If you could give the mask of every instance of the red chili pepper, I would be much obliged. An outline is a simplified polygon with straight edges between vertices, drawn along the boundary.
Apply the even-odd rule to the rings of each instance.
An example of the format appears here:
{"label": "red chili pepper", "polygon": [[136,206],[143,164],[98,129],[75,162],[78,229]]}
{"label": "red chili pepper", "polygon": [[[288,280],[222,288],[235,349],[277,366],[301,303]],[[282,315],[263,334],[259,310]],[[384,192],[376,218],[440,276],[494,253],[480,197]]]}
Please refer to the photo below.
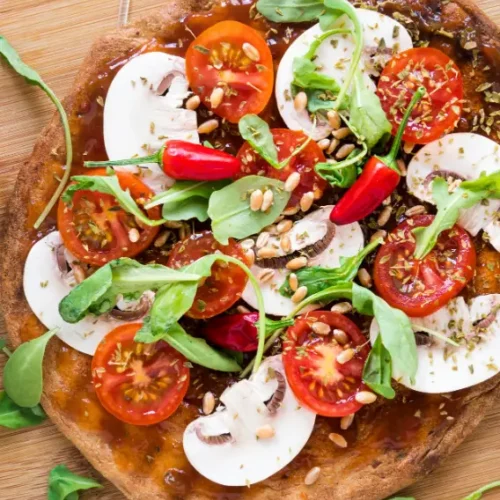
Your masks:
{"label": "red chili pepper", "polygon": [[[258,330],[256,326],[259,316],[257,312],[252,313],[238,314],[222,316],[212,319],[206,323],[202,330],[202,335],[209,341],[221,347],[232,350],[242,352],[246,352],[255,351],[258,346]],[[266,318],[266,336],[281,328],[283,328],[293,325],[294,321],[291,319],[286,319],[279,321],[274,321]]]}
{"label": "red chili pepper", "polygon": [[149,156],[122,160],[95,162],[84,162],[85,167],[95,167],[129,165],[138,165],[148,163],[157,163],[161,165],[166,175],[178,180],[212,181],[234,177],[240,170],[241,166],[240,159],[221,151],[185,141],[179,140],[169,140],[158,152]]}
{"label": "red chili pepper", "polygon": [[426,91],[425,87],[420,87],[415,93],[407,109],[399,127],[389,154],[383,157],[374,156],[367,161],[360,176],[334,207],[330,215],[330,220],[334,223],[340,225],[349,224],[360,220],[371,214],[396,188],[400,179],[400,172],[398,168],[396,158],[401,144],[402,136],[415,105],[422,98]]}

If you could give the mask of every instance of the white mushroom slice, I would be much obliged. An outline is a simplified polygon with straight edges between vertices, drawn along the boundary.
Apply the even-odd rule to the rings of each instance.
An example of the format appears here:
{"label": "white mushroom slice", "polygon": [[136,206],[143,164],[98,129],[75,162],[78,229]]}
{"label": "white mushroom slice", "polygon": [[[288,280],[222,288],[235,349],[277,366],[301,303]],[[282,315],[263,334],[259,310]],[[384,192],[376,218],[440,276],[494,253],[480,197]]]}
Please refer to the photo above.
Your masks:
{"label": "white mushroom slice", "polygon": [[[315,128],[307,110],[297,111],[294,106],[291,89],[293,78],[293,65],[294,59],[305,55],[314,41],[323,33],[318,23],[306,31],[292,43],[285,53],[280,63],[276,78],[276,97],[279,111],[288,128],[295,130],[302,130],[316,140],[323,139],[331,133],[332,129],[328,122],[319,117]],[[361,9],[355,9],[364,29],[364,44],[365,50],[359,66],[365,73],[365,80],[367,88],[375,90],[375,84],[368,75],[373,65],[369,53],[371,49],[378,47],[383,43],[387,49],[391,49],[396,53],[413,47],[411,38],[406,28],[396,21],[389,17],[371,10]],[[319,73],[332,77],[341,85],[345,79],[355,47],[354,38],[350,35],[336,35],[325,40],[316,51],[317,56],[314,62],[321,67]],[[336,23],[336,27],[352,28],[352,23],[344,16],[341,21]]]}
{"label": "white mushroom slice", "polygon": [[[184,101],[190,94],[185,73],[185,59],[161,52],[151,52],[136,56],[124,65],[113,79],[106,98],[104,110],[104,138],[106,151],[110,160],[116,160],[151,154],[160,149],[167,139],[179,139],[199,143],[197,130],[197,116],[195,111],[180,109]],[[173,180],[166,176],[158,165],[150,164],[144,172],[144,181],[156,192],[162,191],[173,184]],[[118,168],[136,171],[136,166]]]}
{"label": "white mushroom slice", "polygon": [[[265,401],[271,397],[278,384],[275,373],[285,374],[280,355],[264,360],[256,375],[249,380],[243,380],[226,389],[220,398],[225,408],[206,417],[202,417],[190,423],[184,433],[183,444],[185,453],[192,466],[201,474],[213,482],[227,486],[248,486],[266,479],[283,468],[298,455],[307,442],[313,430],[316,414],[300,406],[287,383],[283,400],[278,411],[272,415],[266,408]],[[258,439],[257,435],[260,428],[270,428],[275,432],[271,437]],[[207,437],[223,436],[217,444],[209,444]]]}
{"label": "white mushroom slice", "polygon": [[[482,173],[490,174],[500,169],[500,146],[493,141],[483,136],[472,133],[454,133],[426,145],[417,153],[408,166],[408,170],[406,179],[409,192],[423,201],[434,203],[432,195],[432,177],[441,176],[453,183],[455,179],[459,182],[463,180],[477,179]],[[500,206],[500,200],[488,200],[485,204],[480,203],[471,208],[462,211],[458,224],[474,236],[482,229],[487,229],[492,243],[500,252],[500,230],[494,222]]]}
{"label": "white mushroom slice", "polygon": [[[500,294],[478,296],[467,305],[462,297],[455,298],[446,306],[425,318],[412,318],[415,332],[429,329],[458,341],[461,346],[455,347],[430,334],[429,345],[421,345],[417,346],[418,358],[418,369],[414,384],[405,376],[394,372],[392,377],[411,389],[426,393],[445,393],[467,388],[483,382],[496,375],[500,370]],[[370,338],[372,345],[379,333],[378,323],[373,319],[370,330]]]}
{"label": "white mushroom slice", "polygon": [[71,290],[75,283],[65,277],[58,266],[56,251],[62,244],[60,233],[56,231],[49,234],[35,244],[32,248],[25,263],[23,283],[25,296],[33,312],[37,317],[48,329],[59,328],[57,335],[60,339],[73,348],[86,354],[93,355],[101,339],[113,329],[128,322],[109,318],[105,316],[99,317],[88,317],[75,324],[66,323],[59,314],[58,308],[60,302]]}
{"label": "white mushroom slice", "polygon": [[[327,268],[334,268],[340,266],[340,257],[348,257],[356,255],[364,247],[364,239],[361,226],[357,223],[340,226],[335,226],[335,234],[328,246],[323,252],[308,260],[308,266],[321,266]],[[266,314],[277,316],[286,316],[294,310],[296,305],[291,299],[283,296],[279,293],[279,289],[291,272],[286,269],[266,269],[253,264],[251,269],[256,278],[260,280],[260,287],[264,300]],[[312,212],[295,224],[290,233],[296,236],[290,240],[295,240],[297,248],[313,244],[324,234],[326,225],[330,224],[329,215],[333,207],[331,204],[316,211]],[[253,287],[247,285],[241,297],[251,306],[257,308],[257,299]],[[267,274],[273,276],[267,280],[260,279]],[[304,311],[313,309],[320,306],[311,306]],[[301,230],[296,230],[297,226]]]}

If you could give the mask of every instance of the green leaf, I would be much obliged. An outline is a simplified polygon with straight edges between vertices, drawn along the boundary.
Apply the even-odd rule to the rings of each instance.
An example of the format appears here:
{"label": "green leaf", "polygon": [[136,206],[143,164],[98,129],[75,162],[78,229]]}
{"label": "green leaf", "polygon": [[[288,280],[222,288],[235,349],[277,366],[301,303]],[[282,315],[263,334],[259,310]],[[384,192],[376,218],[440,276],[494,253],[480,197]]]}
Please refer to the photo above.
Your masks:
{"label": "green leaf", "polygon": [[0,35],[0,54],[12,68],[15,71],[26,79],[29,84],[37,86],[43,90],[56,107],[61,119],[64,131],[65,144],[66,150],[66,167],[62,178],[59,185],[43,211],[34,224],[34,228],[38,229],[57,202],[70,176],[73,156],[71,133],[67,115],[62,104],[52,91],[37,72],[22,61],[19,55],[6,39]]}
{"label": "green leaf", "polygon": [[322,0],[258,0],[256,7],[259,13],[268,19],[274,22],[283,23],[306,22],[316,20],[326,10]]}
{"label": "green leaf", "polygon": [[278,158],[278,154],[277,149],[274,143],[273,136],[267,123],[255,114],[248,114],[241,119],[238,124],[240,134],[251,146],[256,152],[272,166],[276,168],[281,168]]}
{"label": "green leaf", "polygon": [[95,191],[113,196],[118,202],[121,208],[128,213],[133,214],[139,220],[146,225],[151,226],[157,226],[162,224],[166,221],[162,219],[156,220],[149,219],[145,213],[140,209],[128,190],[123,190],[120,185],[116,175],[106,176],[99,176],[75,176],[71,178],[75,183],[70,185],[63,194],[62,199],[66,204],[70,204],[76,191],[84,190]]}
{"label": "green leaf", "polygon": [[[260,232],[266,226],[273,223],[285,208],[290,198],[290,193],[284,190],[284,183],[278,180],[259,176],[246,176],[218,191],[214,192],[210,198],[208,212],[209,216],[212,220],[212,229],[215,239],[223,244],[227,244],[230,237],[241,239]],[[258,189],[264,190],[271,189],[274,197],[272,206],[265,212],[251,210],[249,202],[250,193]]]}
{"label": "green leaf", "polygon": [[354,283],[353,284],[353,306],[359,313],[374,316],[379,326],[383,344],[389,353],[392,360],[392,369],[399,374],[407,375],[412,381],[415,377],[418,365],[417,348],[414,334],[410,320],[403,312],[390,306],[382,299],[369,290]]}
{"label": "green leaf", "polygon": [[167,220],[173,221],[184,220],[195,218],[202,222],[208,220],[208,201],[213,192],[223,188],[230,183],[229,179],[219,181],[208,182],[190,181],[177,181],[168,191],[158,194],[145,206],[146,210],[158,205],[163,205],[162,212],[162,217]]}
{"label": "green leaf", "polygon": [[327,75],[318,72],[319,70],[318,66],[311,60],[306,57],[296,57],[293,62],[293,72],[294,78],[292,84],[303,89],[327,90],[336,94],[337,94],[340,88],[335,79]]}
{"label": "green leaf", "polygon": [[43,373],[42,368],[44,355],[47,343],[55,334],[58,329],[54,329],[37,338],[23,344],[17,348],[7,362],[4,369],[3,380],[5,391],[15,404],[22,407],[27,408],[33,407],[39,404],[41,398],[43,387]]}
{"label": "green leaf", "polygon": [[482,194],[487,198],[500,199],[500,170],[488,175],[482,175],[478,178],[473,180],[464,181],[460,186],[461,189],[471,192]]}
{"label": "green leaf", "polygon": [[94,488],[102,488],[102,485],[90,478],[88,478],[74,474],[64,465],[58,465],[51,470],[49,476],[48,500],[78,500],[79,496],[78,491],[86,490]]}
{"label": "green leaf", "polygon": [[383,344],[381,335],[379,335],[376,340],[365,363],[363,371],[363,380],[375,393],[379,394],[388,399],[394,399],[395,392],[391,385],[392,367],[391,356]]}
{"label": "green leaf", "polygon": [[392,498],[388,499],[389,500],[417,500],[413,497],[390,497]]}
{"label": "green leaf", "polygon": [[463,498],[462,500],[478,500],[482,497],[484,493],[492,489],[500,487],[500,481],[497,481],[490,483],[482,487],[478,490]]}
{"label": "green leaf", "polygon": [[0,427],[5,427],[11,429],[19,429],[38,425],[46,419],[46,416],[41,406],[37,405],[31,408],[25,408],[15,404],[13,400],[7,395],[5,391],[0,391]]}

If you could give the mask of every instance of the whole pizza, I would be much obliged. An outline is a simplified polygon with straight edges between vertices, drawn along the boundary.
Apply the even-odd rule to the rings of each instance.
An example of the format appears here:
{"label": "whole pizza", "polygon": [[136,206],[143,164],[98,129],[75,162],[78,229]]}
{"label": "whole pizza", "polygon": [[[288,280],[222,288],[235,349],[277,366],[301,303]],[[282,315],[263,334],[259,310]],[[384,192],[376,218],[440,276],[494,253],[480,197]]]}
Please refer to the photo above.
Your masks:
{"label": "whole pizza", "polygon": [[[500,31],[468,0],[403,0],[355,2],[344,0],[270,0],[222,2],[178,1],[96,41],[82,66],[69,96],[62,103],[1,36],[0,53],[14,70],[46,91],[58,109],[19,175],[3,238],[1,295],[11,351],[3,376],[5,392],[0,393],[0,425],[17,428],[40,422],[46,413],[97,469],[130,499],[381,499],[386,498],[434,469],[482,419],[500,391]],[[50,499],[76,499],[78,490],[98,486],[59,467],[51,471]]]}

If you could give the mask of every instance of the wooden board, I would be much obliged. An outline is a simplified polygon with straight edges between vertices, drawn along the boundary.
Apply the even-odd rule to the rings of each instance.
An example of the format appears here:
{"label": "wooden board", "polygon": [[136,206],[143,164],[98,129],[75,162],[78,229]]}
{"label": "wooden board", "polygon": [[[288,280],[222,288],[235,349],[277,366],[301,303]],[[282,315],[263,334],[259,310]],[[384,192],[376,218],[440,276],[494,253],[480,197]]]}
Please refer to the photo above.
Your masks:
{"label": "wooden board", "polygon": [[[23,59],[38,70],[57,95],[63,96],[69,91],[74,76],[93,39],[116,25],[119,0],[0,0],[0,33],[8,39],[22,55]],[[0,499],[5,500],[34,500],[46,498],[46,485],[49,470],[57,464],[65,464],[77,473],[98,477],[80,454],[57,430],[53,424],[48,422],[38,428],[16,431],[0,430]],[[36,137],[54,111],[52,105],[39,90],[28,86],[1,63],[0,68],[0,218],[3,217],[10,196],[15,196],[13,186],[20,164],[28,157]],[[414,496],[419,500],[457,500],[484,484],[500,478],[500,408],[496,408],[484,421],[468,440],[432,475],[404,492],[404,496]],[[142,13],[165,3],[160,0],[132,0],[131,19],[137,18]],[[104,490],[84,494],[80,498],[119,499],[124,497],[111,485],[103,480]],[[490,17],[500,23],[500,0],[476,0]],[[500,490],[489,494],[488,499],[500,499]],[[6,360],[0,353],[0,370]],[[0,318],[0,334],[6,330]]]}

